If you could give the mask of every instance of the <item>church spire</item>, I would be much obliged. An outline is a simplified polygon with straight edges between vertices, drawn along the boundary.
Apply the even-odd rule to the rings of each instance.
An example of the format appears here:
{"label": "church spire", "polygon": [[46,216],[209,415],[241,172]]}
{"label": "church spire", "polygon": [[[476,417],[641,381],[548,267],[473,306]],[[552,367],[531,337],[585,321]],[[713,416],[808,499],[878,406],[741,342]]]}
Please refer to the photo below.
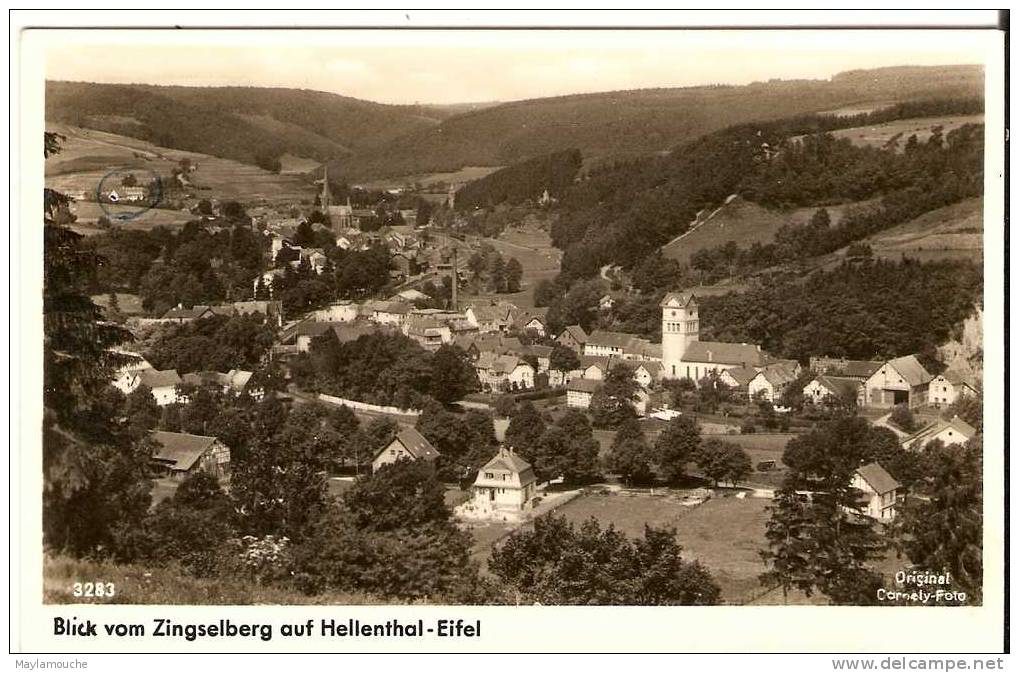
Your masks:
{"label": "church spire", "polygon": [[321,211],[326,212],[331,205],[331,196],[328,175],[328,165],[324,166],[323,185],[320,200]]}

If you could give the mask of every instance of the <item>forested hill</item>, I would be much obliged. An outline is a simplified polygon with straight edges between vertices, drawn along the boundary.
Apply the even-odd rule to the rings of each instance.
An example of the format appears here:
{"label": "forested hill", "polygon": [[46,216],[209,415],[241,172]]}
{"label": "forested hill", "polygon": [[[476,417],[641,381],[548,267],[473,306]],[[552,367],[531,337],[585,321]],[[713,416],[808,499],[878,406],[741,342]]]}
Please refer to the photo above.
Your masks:
{"label": "forested hill", "polygon": [[577,149],[571,149],[537,157],[500,170],[469,183],[457,191],[455,201],[457,210],[465,211],[494,206],[504,203],[517,203],[527,200],[538,200],[546,190],[551,198],[558,198],[572,185],[582,165],[582,155]]}
{"label": "forested hill", "polygon": [[831,205],[881,197],[881,209],[831,228],[780,231],[775,244],[740,252],[736,242],[716,259],[706,254],[690,263],[711,274],[740,272],[828,252],[928,211],[981,193],[983,125],[969,125],[919,141],[914,136],[884,148],[854,145],[849,139],[832,137],[828,131],[915,117],[980,113],[983,101],[969,98],[908,103],[858,116],[812,115],[734,126],[687,143],[666,157],[635,161],[592,172],[587,179],[565,191],[558,207],[559,217],[551,231],[555,245],[564,251],[562,275],[566,281],[595,275],[602,264],[616,264],[631,268],[646,261],[654,250],[686,230],[699,214],[720,207],[733,193],[770,208]]}
{"label": "forested hill", "polygon": [[204,153],[254,164],[259,156],[278,157],[286,152],[323,161],[377,146],[399,136],[436,125],[456,110],[439,108],[385,105],[322,92],[282,88],[150,86],[51,81],[46,88],[46,120],[90,128],[147,140],[161,146]]}
{"label": "forested hill", "polygon": [[710,86],[597,93],[519,101],[453,116],[436,126],[407,133],[384,144],[380,151],[363,151],[330,166],[330,173],[349,179],[400,176],[458,169],[464,166],[505,166],[558,150],[578,148],[589,162],[639,156],[665,151],[710,132],[749,121],[775,119],[811,112],[834,111],[844,107],[867,108],[920,98],[982,96],[984,75],[980,66],[940,66],[887,68],[843,73],[828,80],[774,80],[742,86]]}

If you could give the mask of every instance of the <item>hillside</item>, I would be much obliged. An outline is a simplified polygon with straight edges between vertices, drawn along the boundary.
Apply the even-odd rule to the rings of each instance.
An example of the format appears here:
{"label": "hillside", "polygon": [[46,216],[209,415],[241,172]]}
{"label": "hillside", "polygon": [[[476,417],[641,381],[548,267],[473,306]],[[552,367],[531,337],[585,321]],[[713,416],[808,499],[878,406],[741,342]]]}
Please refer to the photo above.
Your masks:
{"label": "hillside", "polygon": [[[47,130],[58,132],[65,136],[60,153],[48,159],[45,166],[45,185],[71,195],[94,190],[110,170],[148,170],[166,177],[186,157],[198,168],[188,176],[196,188],[196,197],[223,200],[242,200],[248,203],[260,201],[281,202],[312,201],[317,188],[302,176],[290,174],[275,174],[251,165],[204,154],[167,148],[127,136],[59,124],[48,124]],[[176,211],[155,209],[145,216],[165,224],[178,220],[182,223],[191,217]],[[84,223],[99,216],[98,206],[93,203],[78,203],[79,221]]]}
{"label": "hillside", "polygon": [[[690,230],[673,239],[662,247],[664,257],[683,263],[688,263],[692,255],[700,250],[723,245],[731,240],[745,247],[758,243],[764,244],[772,241],[779,228],[785,225],[801,226],[807,223],[818,208],[810,207],[781,211],[766,208],[733,195],[724,205],[708,213],[702,212],[692,224]],[[873,205],[873,201],[861,202],[827,207],[833,224],[838,224],[848,209],[863,208]]]}
{"label": "hillside", "polygon": [[323,92],[277,88],[225,87],[195,87],[105,84],[54,81],[46,84],[46,122],[60,123],[116,133],[145,140],[163,146],[253,163],[260,154],[277,157],[286,153],[322,161],[379,145],[404,134],[434,126],[453,112],[419,106],[384,105]]}
{"label": "hillside", "polygon": [[433,127],[409,132],[372,150],[355,152],[351,157],[330,165],[330,173],[356,179],[455,170],[465,165],[484,166],[507,165],[557,150],[576,148],[594,162],[668,151],[677,145],[713,131],[744,122],[771,119],[874,102],[889,104],[914,98],[980,96],[983,90],[983,72],[977,65],[921,68],[891,68],[840,74],[829,80],[772,81],[744,86],[718,86],[609,92],[519,101],[453,116]]}

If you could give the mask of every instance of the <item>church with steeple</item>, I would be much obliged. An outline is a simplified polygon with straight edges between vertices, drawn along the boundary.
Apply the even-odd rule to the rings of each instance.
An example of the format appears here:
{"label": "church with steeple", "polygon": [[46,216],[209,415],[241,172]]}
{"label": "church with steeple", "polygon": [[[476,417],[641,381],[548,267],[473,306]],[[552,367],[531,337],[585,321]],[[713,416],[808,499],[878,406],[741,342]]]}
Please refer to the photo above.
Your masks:
{"label": "church with steeple", "polygon": [[346,205],[333,205],[332,198],[328,175],[328,167],[326,164],[323,169],[322,189],[319,198],[320,211],[328,216],[333,227],[334,231],[340,231],[354,226],[353,210],[348,196]]}
{"label": "church with steeple", "polygon": [[700,335],[697,298],[693,293],[685,292],[666,294],[660,305],[662,312],[662,359],[665,378],[687,378],[698,381],[712,372],[719,374],[728,369],[760,369],[776,360],[762,350],[758,344],[700,341]]}

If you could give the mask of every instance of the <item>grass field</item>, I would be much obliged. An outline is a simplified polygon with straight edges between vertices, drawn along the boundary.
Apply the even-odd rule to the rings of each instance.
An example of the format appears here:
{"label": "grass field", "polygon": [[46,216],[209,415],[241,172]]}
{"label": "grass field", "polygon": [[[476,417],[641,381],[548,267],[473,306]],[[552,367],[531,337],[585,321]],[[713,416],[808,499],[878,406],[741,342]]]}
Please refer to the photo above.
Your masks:
{"label": "grass field", "polygon": [[479,179],[499,170],[503,166],[466,166],[455,172],[440,172],[402,176],[368,181],[362,185],[372,189],[389,189],[398,188],[408,185],[420,184],[425,187],[439,183],[464,183]]}
{"label": "grass field", "polygon": [[972,198],[925,214],[908,222],[876,234],[865,241],[877,256],[898,259],[903,253],[912,257],[943,258],[961,258],[979,262],[982,258],[983,242],[983,204],[981,198]]}
{"label": "grass field", "polygon": [[[724,245],[730,240],[747,249],[755,242],[764,244],[772,241],[779,228],[785,225],[802,225],[807,223],[818,208],[801,208],[788,211],[771,210],[738,197],[711,214],[705,214],[703,221],[690,231],[664,245],[662,251],[665,256],[686,264],[692,255],[699,250]],[[826,207],[833,223],[837,224],[851,209],[873,207],[877,200]]]}
{"label": "grass field", "polygon": [[[158,208],[152,208],[131,219],[123,221],[113,221],[114,226],[127,230],[148,230],[159,226],[163,226],[172,229],[183,227],[187,222],[192,220],[196,217],[188,212]],[[103,230],[95,225],[99,218],[103,216],[109,217],[107,210],[115,214],[135,214],[138,208],[104,203],[106,210],[98,203],[90,201],[79,201],[73,204],[73,212],[77,216],[77,220],[70,228],[86,236],[100,234]]]}
{"label": "grass field", "polygon": [[167,177],[182,158],[187,158],[199,167],[189,175],[191,182],[199,188],[195,193],[195,199],[204,198],[239,201],[246,204],[261,202],[313,202],[316,187],[294,174],[274,174],[254,166],[203,154],[160,147],[144,141],[115,134],[64,125],[48,125],[46,129],[64,134],[60,152],[45,161],[46,186],[65,192],[93,191],[105,175],[114,170],[144,169]]}
{"label": "grass field", "polygon": [[942,134],[947,135],[952,130],[966,124],[982,124],[985,118],[981,113],[976,115],[958,115],[904,119],[875,125],[849,128],[833,131],[832,135],[838,138],[848,138],[853,144],[865,146],[883,147],[892,139],[898,137],[898,150],[902,151],[908,138],[915,134],[921,143],[931,136],[936,127],[942,127]]}

